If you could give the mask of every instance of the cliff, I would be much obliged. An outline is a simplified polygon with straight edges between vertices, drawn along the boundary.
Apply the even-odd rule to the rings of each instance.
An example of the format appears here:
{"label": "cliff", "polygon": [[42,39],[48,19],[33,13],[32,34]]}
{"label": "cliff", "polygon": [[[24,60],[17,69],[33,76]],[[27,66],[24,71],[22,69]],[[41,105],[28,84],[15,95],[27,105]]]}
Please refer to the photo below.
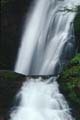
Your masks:
{"label": "cliff", "polygon": [[7,119],[8,113],[10,109],[13,105],[15,98],[16,93],[17,93],[22,85],[22,84],[25,80],[25,76],[18,74],[8,71],[0,71],[0,120],[3,119],[1,117],[5,118],[5,120]]}
{"label": "cliff", "polygon": [[73,115],[76,119],[76,120],[80,120],[80,54],[77,54],[70,62],[67,67],[64,68],[63,72],[62,72],[60,77],[58,81],[60,85],[60,89],[62,93],[63,93],[67,100],[69,104],[71,109],[72,109],[71,111]]}

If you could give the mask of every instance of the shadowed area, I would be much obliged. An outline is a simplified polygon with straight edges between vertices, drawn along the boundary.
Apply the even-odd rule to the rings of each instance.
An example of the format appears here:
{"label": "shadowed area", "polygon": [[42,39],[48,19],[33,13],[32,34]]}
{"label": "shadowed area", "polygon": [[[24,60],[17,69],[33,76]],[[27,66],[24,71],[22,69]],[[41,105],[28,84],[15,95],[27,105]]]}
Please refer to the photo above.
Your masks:
{"label": "shadowed area", "polygon": [[[22,85],[22,84],[25,79],[26,78],[22,75],[7,71],[0,71],[0,116],[4,116],[6,120],[6,116],[7,117],[10,107],[14,104],[11,103],[14,103],[16,93],[17,93]],[[1,117],[0,120],[2,120]]]}
{"label": "shadowed area", "polygon": [[0,46],[0,69],[3,70],[1,69],[6,69],[8,70],[13,69],[14,63],[15,65],[15,61],[17,54],[17,50],[20,42],[23,29],[22,29],[23,27],[22,26],[23,24],[28,11],[32,3],[32,0],[8,0],[4,1],[6,0],[1,0],[1,25],[0,29],[1,33]]}

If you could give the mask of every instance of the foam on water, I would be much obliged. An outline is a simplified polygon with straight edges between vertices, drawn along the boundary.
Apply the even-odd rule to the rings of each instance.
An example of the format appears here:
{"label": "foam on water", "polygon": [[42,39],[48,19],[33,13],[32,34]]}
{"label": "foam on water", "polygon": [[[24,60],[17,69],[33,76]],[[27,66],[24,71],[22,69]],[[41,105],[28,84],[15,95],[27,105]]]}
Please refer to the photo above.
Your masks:
{"label": "foam on water", "polygon": [[[69,107],[62,94],[61,95],[58,88],[58,84],[54,78],[50,78],[43,82],[43,79],[41,78],[37,78],[39,79],[30,79],[26,82],[23,85],[20,92],[18,93],[18,97],[20,94],[21,98],[21,101],[19,106],[11,115],[11,120],[73,120],[70,114]],[[49,82],[52,81],[54,82]]]}

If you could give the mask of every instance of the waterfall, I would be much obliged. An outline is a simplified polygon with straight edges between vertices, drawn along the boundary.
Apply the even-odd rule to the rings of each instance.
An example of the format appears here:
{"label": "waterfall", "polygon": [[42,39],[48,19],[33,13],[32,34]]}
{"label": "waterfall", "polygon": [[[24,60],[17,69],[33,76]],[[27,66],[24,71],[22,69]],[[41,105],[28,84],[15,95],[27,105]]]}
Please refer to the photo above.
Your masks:
{"label": "waterfall", "polygon": [[[56,81],[56,80],[57,79],[52,77],[47,80],[43,82],[43,79],[42,78],[34,79],[30,79],[26,82],[23,85],[20,92],[19,92],[17,96],[21,96],[21,100],[20,105],[17,109],[12,112],[11,116],[11,120],[74,120],[71,116],[70,114],[69,107],[62,94],[59,93],[58,84]],[[50,82],[51,81],[53,82]]]}
{"label": "waterfall", "polygon": [[[41,75],[54,74],[56,68],[58,65],[58,71],[60,67],[62,63],[61,64],[60,57],[63,51],[63,48],[66,48],[68,45],[68,49],[67,50],[71,49],[73,46],[73,41],[71,41],[73,36],[72,33],[71,26],[72,26],[71,24],[75,16],[75,12],[68,12],[65,8],[73,9],[74,8],[74,4],[78,4],[79,2],[79,0],[75,1],[76,0],[37,0],[32,10],[32,14],[30,11],[30,15],[26,23],[25,24],[24,32],[22,36],[22,38],[21,47],[20,45],[17,61],[15,67],[15,72],[22,73],[26,75],[30,75],[34,74],[35,75],[39,74]],[[61,59],[63,59],[63,55],[62,57]],[[62,12],[60,11],[63,10]],[[65,52],[64,54],[66,54]]]}
{"label": "waterfall", "polygon": [[71,115],[69,107],[65,99],[61,93],[59,91],[58,84],[56,80],[58,75],[62,68],[65,63],[67,62],[71,55],[72,51],[74,48],[74,42],[75,42],[74,38],[73,25],[72,23],[76,13],[70,9],[74,9],[76,5],[80,4],[80,0],[35,0],[35,3],[33,8],[30,12],[29,18],[25,24],[24,33],[23,31],[22,39],[18,54],[17,61],[15,67],[15,72],[21,73],[27,75],[52,75],[56,74],[56,78],[52,77],[48,79],[44,82],[42,78],[33,79],[35,78],[30,79],[24,83],[20,91],[17,96],[21,96],[21,98],[20,105],[11,113],[10,118],[12,120],[74,120]]}

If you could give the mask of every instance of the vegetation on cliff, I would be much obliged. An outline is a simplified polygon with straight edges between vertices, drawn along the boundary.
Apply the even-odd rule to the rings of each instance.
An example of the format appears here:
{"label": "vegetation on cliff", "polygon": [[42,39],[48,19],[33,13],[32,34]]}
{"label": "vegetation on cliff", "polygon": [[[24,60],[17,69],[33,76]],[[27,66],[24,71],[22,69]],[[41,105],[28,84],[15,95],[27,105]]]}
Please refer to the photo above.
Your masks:
{"label": "vegetation on cliff", "polygon": [[80,54],[77,54],[70,62],[68,66],[64,69],[60,77],[59,81],[60,85],[60,89],[64,94],[69,103],[71,107],[72,109],[73,107],[73,114],[76,118],[76,120],[80,120]]}
{"label": "vegetation on cliff", "polygon": [[12,107],[14,102],[15,96],[21,87],[23,82],[25,81],[25,76],[18,74],[15,73],[10,71],[0,71],[0,120],[2,120],[3,117],[5,119],[3,120],[8,120],[7,116],[8,118],[8,113],[11,107],[11,105]]}

